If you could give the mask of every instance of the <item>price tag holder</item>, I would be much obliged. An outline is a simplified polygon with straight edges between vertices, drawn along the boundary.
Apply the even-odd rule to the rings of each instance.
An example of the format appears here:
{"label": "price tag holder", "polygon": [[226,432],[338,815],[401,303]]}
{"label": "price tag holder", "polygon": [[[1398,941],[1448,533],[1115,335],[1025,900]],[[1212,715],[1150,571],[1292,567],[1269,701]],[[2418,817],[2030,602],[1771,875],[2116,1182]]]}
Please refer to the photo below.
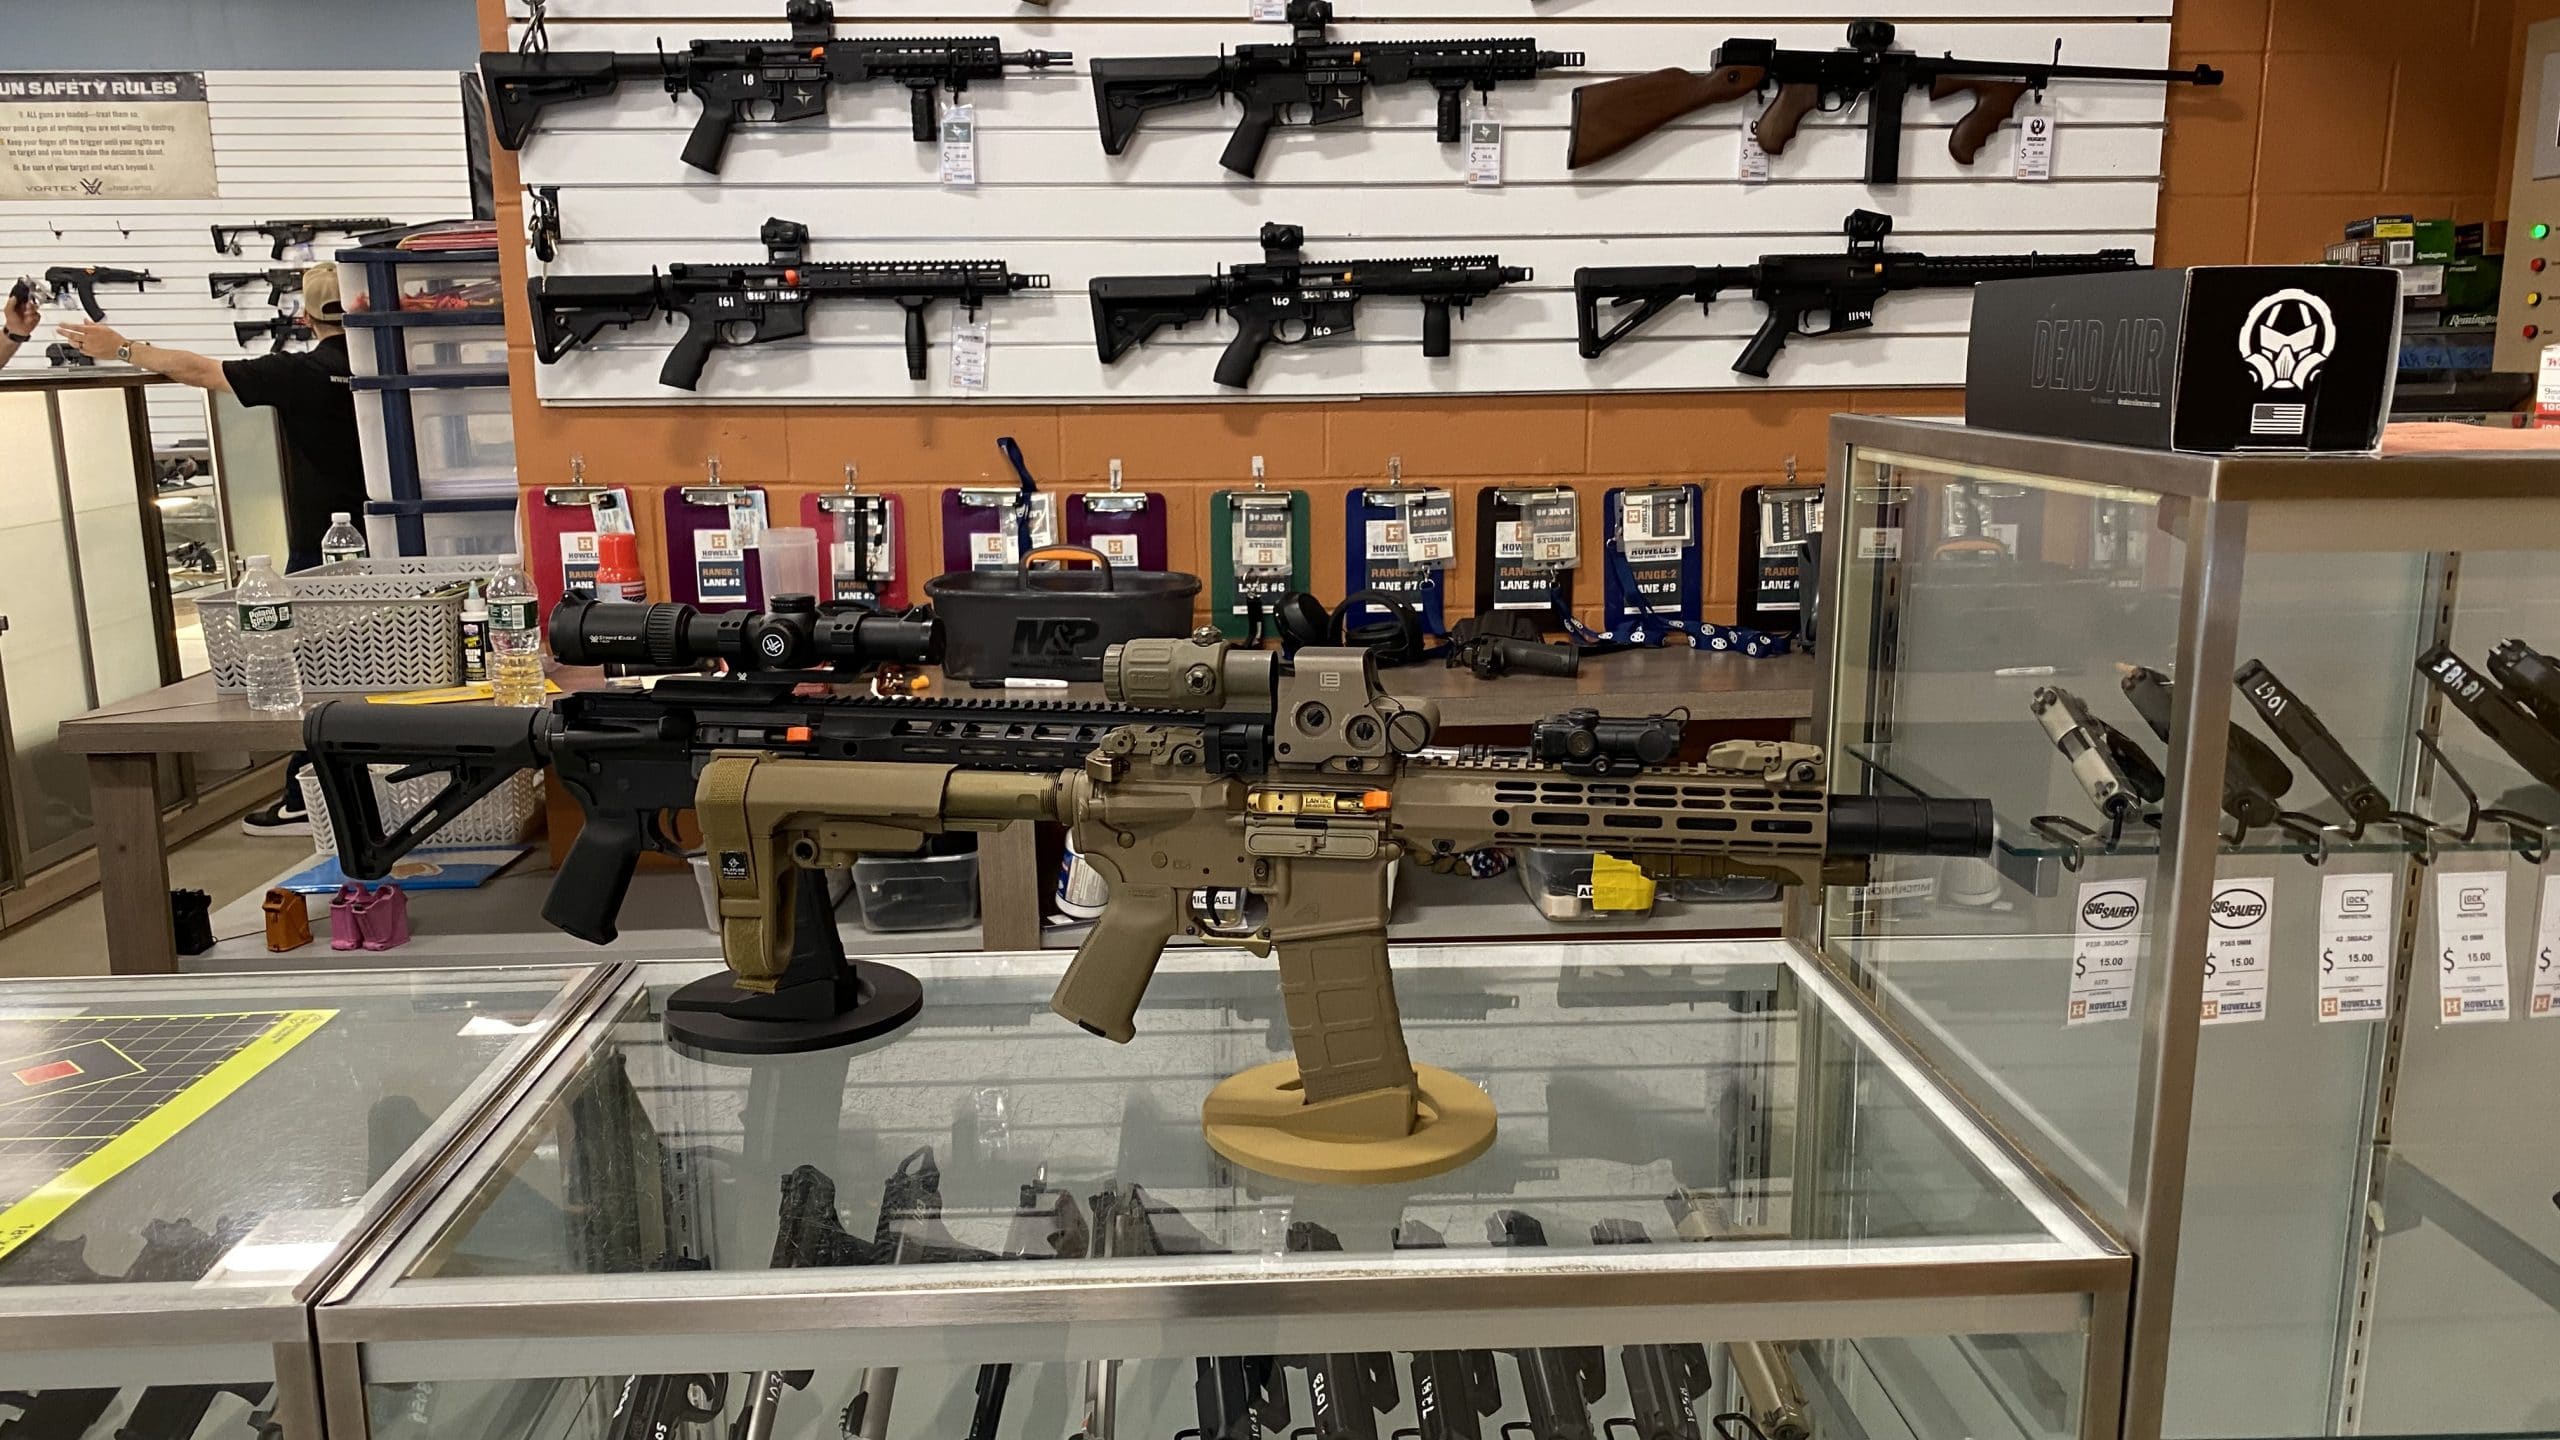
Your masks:
{"label": "price tag holder", "polygon": [[1444,568],[1454,561],[1455,551],[1454,496],[1444,491],[1414,492],[1404,506],[1403,531],[1403,559],[1410,564]]}
{"label": "price tag holder", "polygon": [[741,490],[730,496],[727,502],[728,518],[728,533],[735,548],[741,552],[760,547],[768,522],[767,498],[762,490]]}
{"label": "price tag holder", "polygon": [[965,322],[954,326],[950,370],[953,388],[970,392],[981,392],[986,388],[990,342],[989,329],[985,322]]}
{"label": "price tag holder", "polygon": [[1249,0],[1249,12],[1251,20],[1258,23],[1287,23],[1288,0]]}
{"label": "price tag holder", "polygon": [[1578,498],[1572,491],[1559,491],[1529,499],[1523,507],[1527,544],[1527,558],[1532,564],[1558,570],[1574,568],[1578,563]]}
{"label": "price tag holder", "polygon": [[1631,564],[1676,560],[1694,539],[1694,522],[1686,491],[1677,489],[1633,492],[1621,496],[1620,547]]}
{"label": "price tag holder", "polygon": [[974,105],[958,103],[943,110],[939,125],[940,143],[939,184],[953,188],[973,188],[978,182],[975,129]]}
{"label": "price tag holder", "polygon": [[1465,184],[1471,188],[1499,188],[1503,182],[1503,126],[1497,121],[1481,120],[1470,123],[1466,157]]}
{"label": "price tag holder", "polygon": [[[972,570],[1011,569],[1020,563],[1014,508],[1010,505],[991,507],[986,517],[996,528],[970,532],[970,557]],[[1053,494],[1035,491],[1030,498],[1032,541],[1034,549],[1057,544],[1056,512]]]}
{"label": "price tag holder", "polygon": [[2027,182],[2044,182],[2052,179],[2054,147],[2059,119],[2048,105],[2038,102],[2019,109],[2016,115],[2017,131],[2014,178]]}
{"label": "price tag holder", "polygon": [[2079,887],[2066,1022],[2070,1026],[2125,1020],[2131,1016],[2137,976],[2136,964],[2146,928],[2147,879],[2083,881]]}
{"label": "price tag holder", "polygon": [[2536,933],[2528,1014],[2533,1019],[2560,1016],[2560,875],[2545,876],[2542,887]]}
{"label": "price tag holder", "polygon": [[2397,922],[2394,907],[2395,877],[2387,873],[2357,875],[2333,874],[2322,877],[2317,996],[2319,1020],[2323,1023],[2380,1020],[2388,1014],[2390,936]]}
{"label": "price tag holder", "polygon": [[2436,876],[2437,962],[2440,1020],[2445,1024],[2494,1022],[2509,1018],[2510,995],[2506,935],[2507,875],[2502,871],[2439,871]]}
{"label": "price tag holder", "polygon": [[2272,956],[2274,878],[2268,877],[2218,880],[2212,902],[2201,1017],[2206,1026],[2253,1022],[2266,1018],[2269,973]]}
{"label": "price tag holder", "polygon": [[1741,127],[1738,177],[1744,184],[1765,184],[1770,178],[1769,157],[1758,141],[1752,124],[1747,122]]}
{"label": "price tag holder", "polygon": [[1260,577],[1289,574],[1294,540],[1291,509],[1287,502],[1257,503],[1249,499],[1239,503],[1235,524],[1231,528],[1231,561],[1239,577]]}

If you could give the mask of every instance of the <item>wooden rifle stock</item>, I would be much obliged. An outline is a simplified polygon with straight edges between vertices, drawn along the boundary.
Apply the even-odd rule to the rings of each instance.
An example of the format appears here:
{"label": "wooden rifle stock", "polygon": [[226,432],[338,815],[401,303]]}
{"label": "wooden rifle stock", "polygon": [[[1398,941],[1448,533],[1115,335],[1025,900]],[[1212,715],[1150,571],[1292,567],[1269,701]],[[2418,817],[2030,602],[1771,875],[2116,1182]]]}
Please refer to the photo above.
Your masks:
{"label": "wooden rifle stock", "polygon": [[1693,112],[1758,92],[1767,74],[1759,67],[1728,66],[1704,73],[1673,67],[1576,88],[1573,94],[1573,117],[1568,150],[1568,169],[1577,169],[1609,158],[1642,138]]}
{"label": "wooden rifle stock", "polygon": [[1958,121],[1951,134],[1949,148],[1953,157],[1961,164],[1970,165],[1995,132],[2010,119],[2019,100],[2033,87],[2023,82],[1980,77],[1940,76],[1931,85],[1931,99],[1941,101],[1959,93],[1972,93],[1975,102],[1972,109]]}

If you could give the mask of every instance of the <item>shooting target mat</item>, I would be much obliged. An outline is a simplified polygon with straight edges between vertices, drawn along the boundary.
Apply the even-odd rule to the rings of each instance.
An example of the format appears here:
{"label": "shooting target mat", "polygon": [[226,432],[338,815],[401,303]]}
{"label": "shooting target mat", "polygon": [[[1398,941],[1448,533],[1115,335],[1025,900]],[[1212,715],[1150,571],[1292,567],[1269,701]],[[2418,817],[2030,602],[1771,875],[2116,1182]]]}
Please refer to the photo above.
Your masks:
{"label": "shooting target mat", "polygon": [[0,1257],[5,1257],[91,1191],[147,1156],[271,1065],[339,1012],[332,1010],[277,1010],[257,1012],[0,1017]]}

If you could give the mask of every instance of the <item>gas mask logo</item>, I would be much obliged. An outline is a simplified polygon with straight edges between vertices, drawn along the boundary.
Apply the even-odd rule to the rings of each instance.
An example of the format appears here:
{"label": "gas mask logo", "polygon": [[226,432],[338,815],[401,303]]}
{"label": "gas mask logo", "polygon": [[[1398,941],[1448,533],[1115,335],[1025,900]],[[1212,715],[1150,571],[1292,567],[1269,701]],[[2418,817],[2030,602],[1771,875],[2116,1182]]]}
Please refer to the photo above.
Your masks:
{"label": "gas mask logo", "polygon": [[2321,298],[2302,289],[2290,288],[2262,297],[2250,310],[2240,332],[2239,351],[2262,391],[2307,391],[2336,347],[2337,331],[2329,306]]}

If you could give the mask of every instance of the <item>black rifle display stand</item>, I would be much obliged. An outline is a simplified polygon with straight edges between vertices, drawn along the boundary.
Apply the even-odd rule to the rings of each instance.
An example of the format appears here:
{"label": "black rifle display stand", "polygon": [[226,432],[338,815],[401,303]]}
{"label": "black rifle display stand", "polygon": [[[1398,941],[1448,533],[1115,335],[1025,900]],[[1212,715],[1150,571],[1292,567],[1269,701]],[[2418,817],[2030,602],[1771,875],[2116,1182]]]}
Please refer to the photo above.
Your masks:
{"label": "black rifle display stand", "polygon": [[763,994],[742,989],[727,971],[682,987],[666,1001],[665,1027],[670,1041],[678,1047],[715,1054],[789,1054],[846,1046],[894,1031],[909,1022],[923,1007],[921,982],[904,970],[870,961],[847,959],[835,923],[823,874],[799,871],[784,880],[794,889],[794,952],[775,992]]}

